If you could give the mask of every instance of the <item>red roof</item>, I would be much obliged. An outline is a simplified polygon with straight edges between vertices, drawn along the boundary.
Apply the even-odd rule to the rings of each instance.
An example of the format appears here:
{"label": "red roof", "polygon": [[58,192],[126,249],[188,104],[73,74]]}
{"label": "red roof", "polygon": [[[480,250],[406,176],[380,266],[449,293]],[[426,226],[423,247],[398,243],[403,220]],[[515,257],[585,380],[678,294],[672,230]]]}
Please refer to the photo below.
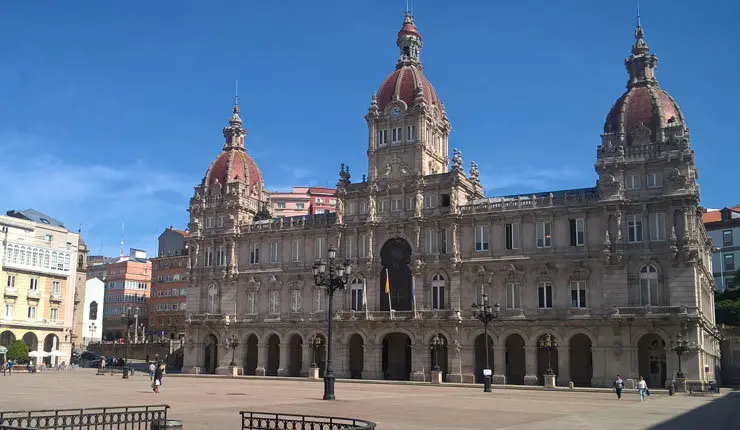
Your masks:
{"label": "red roof", "polygon": [[414,105],[414,101],[417,89],[421,87],[424,99],[427,104],[441,106],[437,93],[418,67],[414,65],[408,65],[400,68],[391,73],[384,81],[379,88],[377,97],[378,103],[378,109],[383,110],[393,99],[396,94],[400,100],[403,100],[409,108]]}
{"label": "red roof", "polygon": [[651,141],[654,141],[660,129],[673,123],[678,124],[684,123],[678,106],[675,102],[667,93],[657,86],[642,86],[631,88],[617,100],[607,116],[604,127],[604,133],[626,133],[628,145],[632,143],[632,134],[641,124],[649,129],[651,133]]}
{"label": "red roof", "polygon": [[234,148],[222,152],[211,165],[208,170],[206,177],[205,184],[209,186],[213,185],[217,181],[222,185],[233,182],[246,182],[251,188],[256,186],[256,192],[261,194],[263,186],[263,182],[260,170],[252,158],[242,150],[238,148]]}

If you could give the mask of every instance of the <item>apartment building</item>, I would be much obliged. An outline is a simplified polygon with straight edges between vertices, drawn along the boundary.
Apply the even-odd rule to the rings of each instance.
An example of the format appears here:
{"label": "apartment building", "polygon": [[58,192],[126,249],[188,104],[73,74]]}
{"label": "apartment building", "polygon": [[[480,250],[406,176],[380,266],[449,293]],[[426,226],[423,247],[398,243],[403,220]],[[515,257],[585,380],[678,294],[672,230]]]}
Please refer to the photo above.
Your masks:
{"label": "apartment building", "polygon": [[178,230],[170,226],[159,236],[158,245],[158,257],[151,259],[152,265],[152,292],[148,303],[150,315],[147,333],[155,339],[180,339],[184,337],[186,329],[185,325],[186,304],[189,280],[188,275],[188,256],[185,241],[188,235],[187,231]]}
{"label": "apartment building", "polygon": [[734,287],[731,284],[740,264],[740,205],[731,208],[727,207],[719,210],[709,211],[703,215],[702,221],[715,247],[712,257],[713,276],[715,280],[715,285],[718,293]]}

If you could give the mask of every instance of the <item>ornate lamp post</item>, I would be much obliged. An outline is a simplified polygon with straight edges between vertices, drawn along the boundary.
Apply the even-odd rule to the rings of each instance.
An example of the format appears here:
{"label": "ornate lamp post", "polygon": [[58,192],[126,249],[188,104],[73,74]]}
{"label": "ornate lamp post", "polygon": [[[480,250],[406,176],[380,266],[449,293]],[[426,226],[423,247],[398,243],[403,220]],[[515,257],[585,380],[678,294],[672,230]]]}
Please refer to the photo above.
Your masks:
{"label": "ornate lamp post", "polygon": [[344,289],[349,279],[351,272],[351,266],[347,260],[344,264],[335,263],[336,253],[336,249],[332,244],[328,250],[328,263],[321,260],[316,261],[312,269],[313,274],[316,285],[324,288],[329,297],[328,312],[328,319],[327,353],[326,366],[324,377],[324,400],[335,400],[334,389],[335,378],[333,374],[332,363],[332,325],[333,303],[333,295],[335,291]]}
{"label": "ornate lamp post", "polygon": [[472,306],[473,313],[476,318],[484,324],[485,347],[486,367],[484,370],[484,392],[491,392],[491,369],[488,368],[489,362],[488,327],[489,323],[498,317],[500,308],[499,303],[495,303],[493,307],[489,304],[489,298],[487,293],[483,293],[482,298],[482,303],[473,303]]}
{"label": "ornate lamp post", "polygon": [[228,348],[230,348],[232,352],[232,359],[230,363],[230,366],[234,367],[236,366],[235,357],[235,352],[240,343],[240,340],[236,334],[235,333],[231,335],[231,337],[227,339],[227,344]]}
{"label": "ornate lamp post", "polygon": [[311,367],[314,368],[318,367],[317,366],[316,359],[316,352],[322,345],[322,339],[319,335],[315,334],[309,338],[309,346],[311,349],[313,354]]}
{"label": "ornate lamp post", "polygon": [[128,355],[129,347],[130,339],[129,341],[131,327],[135,324],[138,319],[139,308],[133,308],[130,306],[126,306],[125,311],[121,313],[121,319],[122,323],[126,325],[125,344],[124,363],[122,379],[128,379],[129,368]]}
{"label": "ornate lamp post", "polygon": [[546,370],[546,375],[553,375],[554,372],[551,366],[551,349],[558,349],[558,342],[551,334],[547,333],[539,340],[539,347],[544,349],[547,351],[548,367]]}
{"label": "ornate lamp post", "polygon": [[439,362],[439,353],[440,349],[444,346],[444,341],[439,334],[435,334],[432,338],[430,342],[430,347],[433,353],[434,357],[434,364],[433,371],[440,371]]}
{"label": "ornate lamp post", "polygon": [[676,379],[685,379],[685,376],[682,370],[682,356],[687,353],[694,349],[695,346],[693,342],[689,341],[684,334],[679,334],[675,340],[671,341],[670,345],[670,349],[677,354],[678,362],[678,370],[676,374]]}

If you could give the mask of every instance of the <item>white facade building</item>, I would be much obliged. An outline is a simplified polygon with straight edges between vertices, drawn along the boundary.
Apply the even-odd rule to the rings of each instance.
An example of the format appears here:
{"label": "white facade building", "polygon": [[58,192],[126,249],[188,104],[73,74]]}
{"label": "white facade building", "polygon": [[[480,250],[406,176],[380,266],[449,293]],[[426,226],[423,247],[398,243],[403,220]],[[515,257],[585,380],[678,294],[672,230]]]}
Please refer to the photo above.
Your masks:
{"label": "white facade building", "polygon": [[84,346],[92,342],[100,342],[103,331],[103,308],[105,288],[104,282],[96,278],[93,278],[86,281],[85,286],[85,299],[83,311],[82,336],[82,342]]}
{"label": "white facade building", "polygon": [[712,258],[713,276],[715,280],[716,288],[719,293],[732,288],[732,281],[740,264],[740,205],[733,208],[724,208],[720,210],[707,212],[703,218],[706,230],[715,248]]}

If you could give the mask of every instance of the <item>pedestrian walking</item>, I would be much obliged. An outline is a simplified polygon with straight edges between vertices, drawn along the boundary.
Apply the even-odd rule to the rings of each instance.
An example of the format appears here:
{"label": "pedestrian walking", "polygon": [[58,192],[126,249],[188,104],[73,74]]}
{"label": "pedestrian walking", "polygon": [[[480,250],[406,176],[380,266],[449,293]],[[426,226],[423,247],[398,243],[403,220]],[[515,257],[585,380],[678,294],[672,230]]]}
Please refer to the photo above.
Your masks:
{"label": "pedestrian walking", "polygon": [[620,375],[618,374],[615,381],[614,382],[614,387],[618,400],[620,400],[622,396],[622,392],[624,388],[624,382]]}
{"label": "pedestrian walking", "polygon": [[648,387],[645,380],[644,380],[642,376],[640,376],[640,380],[638,383],[638,389],[641,403],[645,400],[645,396],[649,394]]}
{"label": "pedestrian walking", "polygon": [[157,368],[154,374],[154,379],[152,383],[152,388],[155,393],[159,393],[159,387],[161,387],[163,374],[165,373],[165,368],[164,364],[160,364]]}
{"label": "pedestrian walking", "polygon": [[150,362],[148,369],[149,373],[150,381],[153,381],[156,368],[155,364],[152,362]]}

